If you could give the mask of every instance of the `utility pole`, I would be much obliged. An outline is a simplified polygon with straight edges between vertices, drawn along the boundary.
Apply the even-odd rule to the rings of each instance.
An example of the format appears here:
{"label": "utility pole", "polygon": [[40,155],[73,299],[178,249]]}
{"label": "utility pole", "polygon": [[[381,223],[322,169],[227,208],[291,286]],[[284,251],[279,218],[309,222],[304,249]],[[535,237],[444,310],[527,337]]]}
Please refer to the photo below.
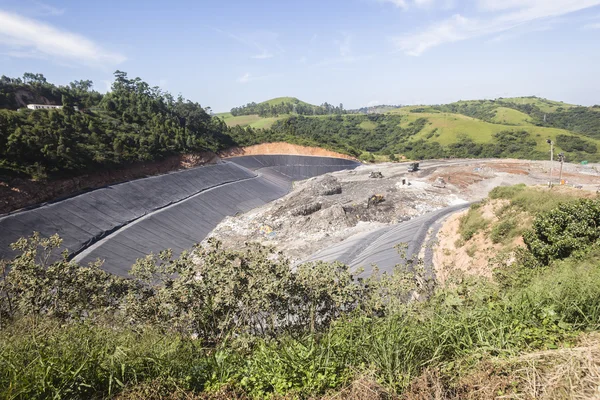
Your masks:
{"label": "utility pole", "polygon": [[553,179],[553,146],[554,144],[552,140],[551,139],[547,139],[547,143],[550,144],[550,156],[551,160],[550,173],[550,179],[549,186],[551,187],[553,183],[552,181]]}
{"label": "utility pole", "polygon": [[559,157],[560,165],[560,171],[559,180],[559,184],[562,184],[562,175],[563,163],[565,159],[565,157],[564,153],[561,153],[557,156]]}

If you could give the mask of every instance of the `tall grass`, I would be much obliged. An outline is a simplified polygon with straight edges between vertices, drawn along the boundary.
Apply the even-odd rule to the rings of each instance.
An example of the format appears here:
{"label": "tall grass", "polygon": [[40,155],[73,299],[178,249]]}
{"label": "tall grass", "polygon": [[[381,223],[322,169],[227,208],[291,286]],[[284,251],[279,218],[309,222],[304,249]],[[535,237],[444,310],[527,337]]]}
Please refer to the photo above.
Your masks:
{"label": "tall grass", "polygon": [[483,216],[480,209],[481,204],[475,204],[470,207],[467,214],[460,218],[459,225],[459,232],[463,240],[466,241],[470,240],[477,232],[484,229],[490,223]]}
{"label": "tall grass", "polygon": [[[262,374],[249,364],[241,373],[245,376],[276,376],[276,383],[270,383],[264,378],[259,381],[244,381],[241,387],[251,393],[284,392],[282,382],[295,382],[291,387],[305,388],[297,376],[313,370],[324,382],[341,382],[340,374],[360,371],[373,373],[379,381],[400,392],[427,367],[437,367],[456,378],[482,358],[489,356],[508,357],[524,351],[555,348],[582,331],[600,329],[600,269],[597,261],[600,251],[583,260],[567,260],[534,277],[529,285],[500,292],[497,287],[482,283],[466,282],[456,288],[444,290],[425,303],[407,306],[405,310],[380,318],[357,316],[339,321],[323,336],[311,339],[311,350],[302,356],[295,349],[301,343],[293,339],[265,344],[252,355],[263,360],[279,360],[270,364],[268,373]],[[280,364],[282,354],[290,357]],[[311,362],[306,363],[306,354],[311,354]],[[323,388],[328,385],[316,385],[312,389]]]}
{"label": "tall grass", "polygon": [[[211,250],[208,265],[220,273],[215,277],[206,272],[199,281],[195,269],[189,269],[192,279],[171,292],[166,284],[164,296],[156,298],[156,305],[164,314],[161,324],[148,318],[137,321],[121,306],[118,313],[95,314],[87,319],[75,318],[58,319],[57,314],[10,314],[9,323],[0,329],[0,398],[13,399],[80,398],[111,398],[124,391],[130,396],[140,393],[196,393],[226,389],[258,398],[280,395],[305,398],[321,394],[344,385],[357,375],[369,375],[392,392],[401,393],[422,371],[436,369],[448,381],[457,380],[485,357],[509,357],[525,351],[554,348],[572,340],[580,332],[600,329],[600,241],[576,255],[535,269],[524,257],[511,265],[498,268],[497,283],[485,279],[465,278],[429,294],[426,300],[405,304],[389,301],[406,282],[387,277],[358,284],[340,265],[306,265],[298,269],[293,284],[283,291],[251,291],[249,282],[259,282],[255,288],[282,281],[283,271],[289,271],[288,264],[278,264],[266,253],[246,254],[247,263],[238,262],[245,254]],[[214,317],[217,303],[215,298],[224,283],[235,283],[235,297],[224,297],[227,320],[215,318],[213,324],[220,323],[224,340],[196,340],[197,330],[173,328],[175,310],[182,310],[180,322],[189,319],[188,308],[207,303]],[[258,334],[256,329],[240,329],[222,323],[231,321],[240,322],[240,315],[268,313],[268,305],[295,303],[294,313],[271,313],[281,321],[292,316],[307,326]],[[546,192],[517,187],[495,189],[493,196],[508,199],[523,210],[547,208]],[[481,210],[476,206],[471,208],[464,222],[464,229],[483,229]],[[307,315],[317,314],[328,321],[315,330],[313,318],[299,318],[306,307]],[[509,225],[491,232],[501,240],[510,233]],[[200,287],[205,298],[189,291],[194,287]],[[265,319],[256,318],[247,324],[251,327]],[[246,304],[245,313],[239,311],[240,302]],[[31,287],[46,281],[32,280]],[[322,312],[320,305],[332,303]],[[192,267],[180,260],[181,267]],[[21,290],[24,281],[17,280]],[[59,270],[74,273],[72,269]]]}
{"label": "tall grass", "polygon": [[115,329],[103,326],[83,324],[70,324],[62,326],[54,322],[25,319],[0,332],[0,398],[7,399],[63,398],[105,398],[119,392],[124,386],[150,380],[170,381],[193,388],[201,390],[213,371],[207,366],[211,364],[211,359],[205,356],[199,342],[173,335],[161,334],[150,329],[138,334],[130,329]]}
{"label": "tall grass", "polygon": [[528,187],[522,183],[515,186],[497,187],[492,190],[488,196],[492,199],[501,199],[510,200],[510,204],[506,208],[515,208],[533,215],[549,211],[556,208],[559,204],[567,202],[572,202],[582,198],[583,192],[566,192],[560,191],[560,188]]}

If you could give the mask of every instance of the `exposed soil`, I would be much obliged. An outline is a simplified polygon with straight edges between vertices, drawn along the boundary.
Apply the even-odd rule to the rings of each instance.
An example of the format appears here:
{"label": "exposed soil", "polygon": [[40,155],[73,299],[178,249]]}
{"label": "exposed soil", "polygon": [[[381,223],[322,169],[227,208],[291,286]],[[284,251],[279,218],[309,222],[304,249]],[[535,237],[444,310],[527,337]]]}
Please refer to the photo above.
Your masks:
{"label": "exposed soil", "polygon": [[[225,246],[239,247],[247,242],[254,241],[275,247],[296,262],[300,261],[321,250],[357,234],[362,234],[452,205],[484,199],[494,187],[524,183],[528,185],[547,184],[549,170],[545,162],[530,162],[519,160],[505,160],[483,161],[474,160],[464,165],[443,165],[427,168],[427,163],[436,165],[435,161],[422,163],[422,171],[408,174],[406,164],[390,163],[361,166],[354,170],[338,172],[296,183],[293,191],[279,200],[237,216],[225,218],[209,236],[222,240]],[[453,267],[466,272],[489,276],[488,257],[502,245],[495,245],[484,235],[474,237],[462,248],[455,248],[459,216],[448,218],[450,225],[442,228],[436,257],[438,264],[445,265],[438,273],[445,280]],[[600,181],[600,174],[587,167],[565,164],[565,171],[573,175],[571,183],[584,185],[584,189],[595,190]],[[490,218],[496,218],[492,209],[484,214]],[[375,198],[369,203],[369,197],[381,195],[381,199]],[[409,185],[402,184],[402,179],[408,179]],[[475,257],[468,256],[475,250]],[[383,177],[378,179],[379,172]]]}
{"label": "exposed soil", "polygon": [[343,154],[317,147],[313,147],[297,145],[281,142],[273,142],[244,147],[236,147],[225,150],[219,153],[220,157],[224,158],[248,155],[267,155],[271,154],[276,155],[282,154],[291,155],[302,155],[319,156],[341,158],[353,160],[357,160],[356,158]]}
{"label": "exposed soil", "polygon": [[6,178],[0,177],[0,215],[26,207],[45,202],[78,194],[93,189],[99,188],[108,185],[149,176],[163,174],[177,170],[184,169],[217,162],[218,158],[214,153],[207,152],[203,153],[191,154],[174,156],[158,161],[133,164],[119,169],[108,169],[89,174],[85,174],[70,178],[56,179],[49,181],[37,181],[19,178]]}
{"label": "exposed soil", "polygon": [[[469,210],[450,215],[444,222],[437,235],[437,243],[434,248],[433,263],[437,282],[442,285],[454,274],[458,272],[469,275],[482,276],[491,279],[493,270],[490,260],[503,249],[512,249],[523,244],[521,237],[514,239],[511,244],[494,244],[486,232],[478,232],[467,242],[462,241],[459,231],[460,220]],[[499,221],[496,212],[509,201],[503,200],[493,200],[483,205],[480,209],[483,217],[489,221],[490,225]]]}
{"label": "exposed soil", "polygon": [[[495,266],[493,260],[498,254],[504,253],[506,260],[513,260],[514,250],[525,245],[521,236],[518,236],[510,242],[494,243],[490,237],[490,229],[488,228],[476,233],[473,237],[466,242],[462,240],[459,230],[460,220],[469,211],[463,211],[452,215],[445,220],[438,232],[433,252],[433,265],[438,283],[442,285],[453,275],[458,274],[476,275],[491,278]],[[483,218],[489,222],[488,227],[492,226],[500,221],[497,215],[499,210],[510,202],[508,200],[499,199],[495,200],[487,200],[479,209]],[[553,192],[574,195],[579,198],[597,198],[593,185],[586,185],[589,190],[576,189],[570,185],[554,186]],[[520,227],[529,226],[534,218],[525,212],[518,215]],[[572,172],[572,177],[578,181],[586,181],[587,177]],[[600,179],[596,177],[595,181],[599,183]]]}

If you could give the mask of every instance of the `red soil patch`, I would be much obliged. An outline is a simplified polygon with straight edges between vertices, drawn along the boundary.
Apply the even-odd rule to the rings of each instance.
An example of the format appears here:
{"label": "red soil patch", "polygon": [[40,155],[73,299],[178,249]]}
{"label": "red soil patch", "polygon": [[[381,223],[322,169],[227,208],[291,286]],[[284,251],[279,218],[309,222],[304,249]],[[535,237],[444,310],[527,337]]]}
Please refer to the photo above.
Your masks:
{"label": "red soil patch", "polygon": [[281,142],[273,142],[244,147],[236,147],[225,150],[219,153],[220,157],[225,158],[248,155],[298,155],[319,156],[340,158],[358,161],[356,158],[343,154],[317,147],[313,147],[297,145]]}
{"label": "red soil patch", "polygon": [[477,173],[465,171],[468,169],[473,169],[471,168],[460,167],[448,168],[444,168],[442,173],[433,173],[429,179],[430,182],[434,182],[440,176],[445,182],[454,186],[461,189],[465,189],[474,184],[484,180],[485,177]]}

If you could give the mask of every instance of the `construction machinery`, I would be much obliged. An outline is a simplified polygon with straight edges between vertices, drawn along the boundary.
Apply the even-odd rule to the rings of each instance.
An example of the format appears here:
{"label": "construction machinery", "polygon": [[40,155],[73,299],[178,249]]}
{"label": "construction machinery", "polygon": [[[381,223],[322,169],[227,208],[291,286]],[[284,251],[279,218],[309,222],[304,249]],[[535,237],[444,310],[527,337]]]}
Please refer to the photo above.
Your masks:
{"label": "construction machinery", "polygon": [[367,207],[368,208],[369,208],[383,202],[385,200],[384,195],[380,194],[374,194],[368,198]]}
{"label": "construction machinery", "polygon": [[414,163],[410,163],[408,168],[408,172],[415,172],[419,170],[419,163],[417,162],[412,162]]}

